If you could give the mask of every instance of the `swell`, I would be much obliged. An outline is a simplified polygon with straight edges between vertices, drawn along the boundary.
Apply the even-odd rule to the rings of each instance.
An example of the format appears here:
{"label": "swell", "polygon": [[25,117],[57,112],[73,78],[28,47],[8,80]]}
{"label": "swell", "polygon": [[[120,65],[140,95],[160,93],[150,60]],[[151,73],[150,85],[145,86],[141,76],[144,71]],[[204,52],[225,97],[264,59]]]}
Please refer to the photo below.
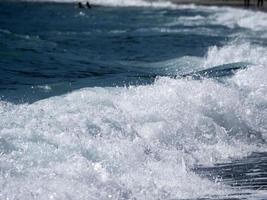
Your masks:
{"label": "swell", "polygon": [[[100,87],[78,90],[65,95],[42,100],[31,104],[24,104],[16,105],[2,101],[0,107],[1,119],[0,123],[1,137],[0,144],[1,156],[1,190],[3,195],[10,197],[16,189],[20,191],[16,196],[21,199],[29,199],[33,195],[43,199],[55,194],[60,199],[68,198],[77,199],[91,198],[112,199],[139,199],[206,198],[210,198],[215,195],[225,197],[238,192],[239,196],[247,193],[247,189],[237,190],[219,182],[215,182],[204,179],[195,174],[191,169],[200,164],[207,166],[220,162],[226,163],[235,158],[242,158],[254,152],[266,151],[267,127],[267,111],[266,66],[254,63],[254,67],[239,71],[225,83],[209,79],[198,81],[183,79],[175,79],[160,77],[152,84],[143,86],[117,87]],[[223,58],[225,48],[230,46],[226,46],[216,50],[218,56]],[[215,58],[208,55],[203,63],[209,63]],[[243,43],[240,47],[247,46]]]}

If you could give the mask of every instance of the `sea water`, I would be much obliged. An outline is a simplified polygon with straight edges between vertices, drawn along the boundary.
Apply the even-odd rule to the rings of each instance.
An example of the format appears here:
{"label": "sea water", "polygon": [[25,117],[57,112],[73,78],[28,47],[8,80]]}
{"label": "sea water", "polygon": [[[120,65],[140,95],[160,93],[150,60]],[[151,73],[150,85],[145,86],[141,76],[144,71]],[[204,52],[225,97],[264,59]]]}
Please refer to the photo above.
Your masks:
{"label": "sea water", "polygon": [[92,0],[93,9],[78,9],[75,3],[0,2],[0,200],[25,200],[70,199],[74,200],[95,199],[134,199],[138,200],[173,199],[251,199],[262,200],[267,199],[267,141],[267,14],[262,12],[224,7],[207,7],[191,5],[177,5],[167,2],[150,3],[139,0]]}

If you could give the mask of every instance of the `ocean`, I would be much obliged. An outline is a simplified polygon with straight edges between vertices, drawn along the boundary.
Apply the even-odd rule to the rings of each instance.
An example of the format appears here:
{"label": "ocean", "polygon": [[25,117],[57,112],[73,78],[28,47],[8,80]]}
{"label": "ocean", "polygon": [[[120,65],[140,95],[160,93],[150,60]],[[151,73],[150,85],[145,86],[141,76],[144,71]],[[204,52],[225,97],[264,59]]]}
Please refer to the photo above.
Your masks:
{"label": "ocean", "polygon": [[65,1],[58,2],[32,2],[0,1],[0,200],[45,200],[49,199],[64,200],[129,200],[267,200],[267,17],[267,13],[228,7],[185,5],[175,5],[169,2],[147,2],[140,0],[92,0],[92,9],[78,8],[77,2]]}

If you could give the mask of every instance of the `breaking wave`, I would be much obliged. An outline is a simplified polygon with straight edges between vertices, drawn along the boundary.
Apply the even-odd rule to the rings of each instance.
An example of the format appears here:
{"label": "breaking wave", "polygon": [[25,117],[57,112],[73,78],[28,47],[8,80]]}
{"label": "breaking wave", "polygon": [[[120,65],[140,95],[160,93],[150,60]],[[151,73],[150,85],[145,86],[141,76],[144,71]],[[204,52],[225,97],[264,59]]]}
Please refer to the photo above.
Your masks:
{"label": "breaking wave", "polygon": [[[224,163],[247,156],[254,152],[265,152],[267,145],[267,48],[256,43],[248,42],[245,37],[264,36],[267,26],[267,14],[224,7],[206,7],[191,5],[176,5],[166,2],[149,3],[141,0],[127,1],[114,0],[110,1],[92,0],[95,4],[111,6],[139,6],[168,7],[178,9],[197,9],[201,12],[194,16],[182,16],[169,20],[161,27],[146,27],[129,30],[133,32],[164,32],[181,31],[176,27],[184,24],[189,26],[182,31],[207,35],[221,35],[220,30],[214,33],[203,25],[222,25],[229,33],[233,29],[238,29],[238,39],[219,46],[210,46],[204,57],[186,56],[158,62],[132,62],[122,63],[116,70],[125,70],[124,64],[143,71],[147,67],[158,76],[151,84],[123,87],[89,87],[58,96],[48,98],[31,103],[14,104],[6,101],[0,101],[0,199],[44,199],[152,199],[183,199],[214,198],[228,199],[242,197],[247,198],[250,190],[239,190],[217,181],[212,181],[197,175],[193,169],[196,165],[211,166],[220,162]],[[232,76],[216,79],[212,77],[194,80],[191,76],[170,78],[183,74],[212,69],[220,65],[233,65],[240,62],[250,63],[249,67],[235,71]],[[0,36],[14,36],[6,43],[10,44],[14,37],[24,40],[34,40],[48,44],[41,37],[24,34],[16,34],[6,29],[0,29]],[[62,82],[33,86],[34,89],[42,90],[48,93],[69,83]],[[76,31],[50,31],[51,35],[60,37],[64,34],[70,36],[80,36]],[[111,34],[125,33],[124,29],[113,31]],[[261,191],[253,191],[254,196],[261,196]],[[203,26],[192,32],[191,26]],[[80,35],[90,35],[92,32],[84,31]],[[49,47],[59,44],[50,42]],[[64,58],[63,54],[59,54],[60,59]],[[106,66],[105,60],[100,66]],[[112,60],[114,66],[119,64]]]}
{"label": "breaking wave", "polygon": [[[214,47],[209,50],[207,57],[203,58],[203,68],[213,65],[252,58],[249,62],[254,63],[253,67],[240,71],[234,76],[223,83],[210,79],[206,79],[199,81],[184,79],[158,78],[152,85],[111,88],[86,88],[65,95],[42,100],[31,104],[24,104],[16,105],[1,101],[0,106],[1,121],[0,119],[1,184],[1,196],[22,199],[29,199],[33,198],[44,199],[52,198],[59,199],[121,199],[189,198],[208,197],[213,195],[226,196],[235,192],[227,186],[201,178],[192,172],[191,168],[197,164],[213,165],[213,163],[225,161],[232,158],[243,157],[254,151],[266,151],[267,127],[267,98],[266,61],[255,62],[254,56],[263,56],[266,52],[259,47],[253,48],[248,44],[242,44],[233,48],[230,44],[221,48]],[[249,50],[249,55],[241,53],[245,50]],[[234,50],[233,54],[227,53]]]}
{"label": "breaking wave", "polygon": [[[155,1],[137,0],[90,0],[90,3],[95,5],[108,6],[124,7],[128,6],[141,7],[146,7],[165,8],[176,8],[177,6],[169,1]],[[17,0],[20,1],[39,2],[48,2],[67,3],[82,2],[86,2],[86,0]]]}

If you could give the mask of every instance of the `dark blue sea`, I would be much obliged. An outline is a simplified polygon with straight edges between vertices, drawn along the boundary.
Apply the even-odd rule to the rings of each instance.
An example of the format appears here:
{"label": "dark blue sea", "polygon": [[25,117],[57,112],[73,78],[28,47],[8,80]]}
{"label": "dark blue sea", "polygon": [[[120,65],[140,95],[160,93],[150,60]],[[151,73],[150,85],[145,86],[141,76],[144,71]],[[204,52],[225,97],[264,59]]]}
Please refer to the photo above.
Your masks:
{"label": "dark blue sea", "polygon": [[226,7],[186,5],[175,5],[167,1],[155,2],[147,2],[140,0],[92,0],[92,9],[78,8],[77,2],[34,2],[0,1],[0,200],[46,200],[50,199],[61,200],[166,200],[267,200],[267,14],[263,12]]}

